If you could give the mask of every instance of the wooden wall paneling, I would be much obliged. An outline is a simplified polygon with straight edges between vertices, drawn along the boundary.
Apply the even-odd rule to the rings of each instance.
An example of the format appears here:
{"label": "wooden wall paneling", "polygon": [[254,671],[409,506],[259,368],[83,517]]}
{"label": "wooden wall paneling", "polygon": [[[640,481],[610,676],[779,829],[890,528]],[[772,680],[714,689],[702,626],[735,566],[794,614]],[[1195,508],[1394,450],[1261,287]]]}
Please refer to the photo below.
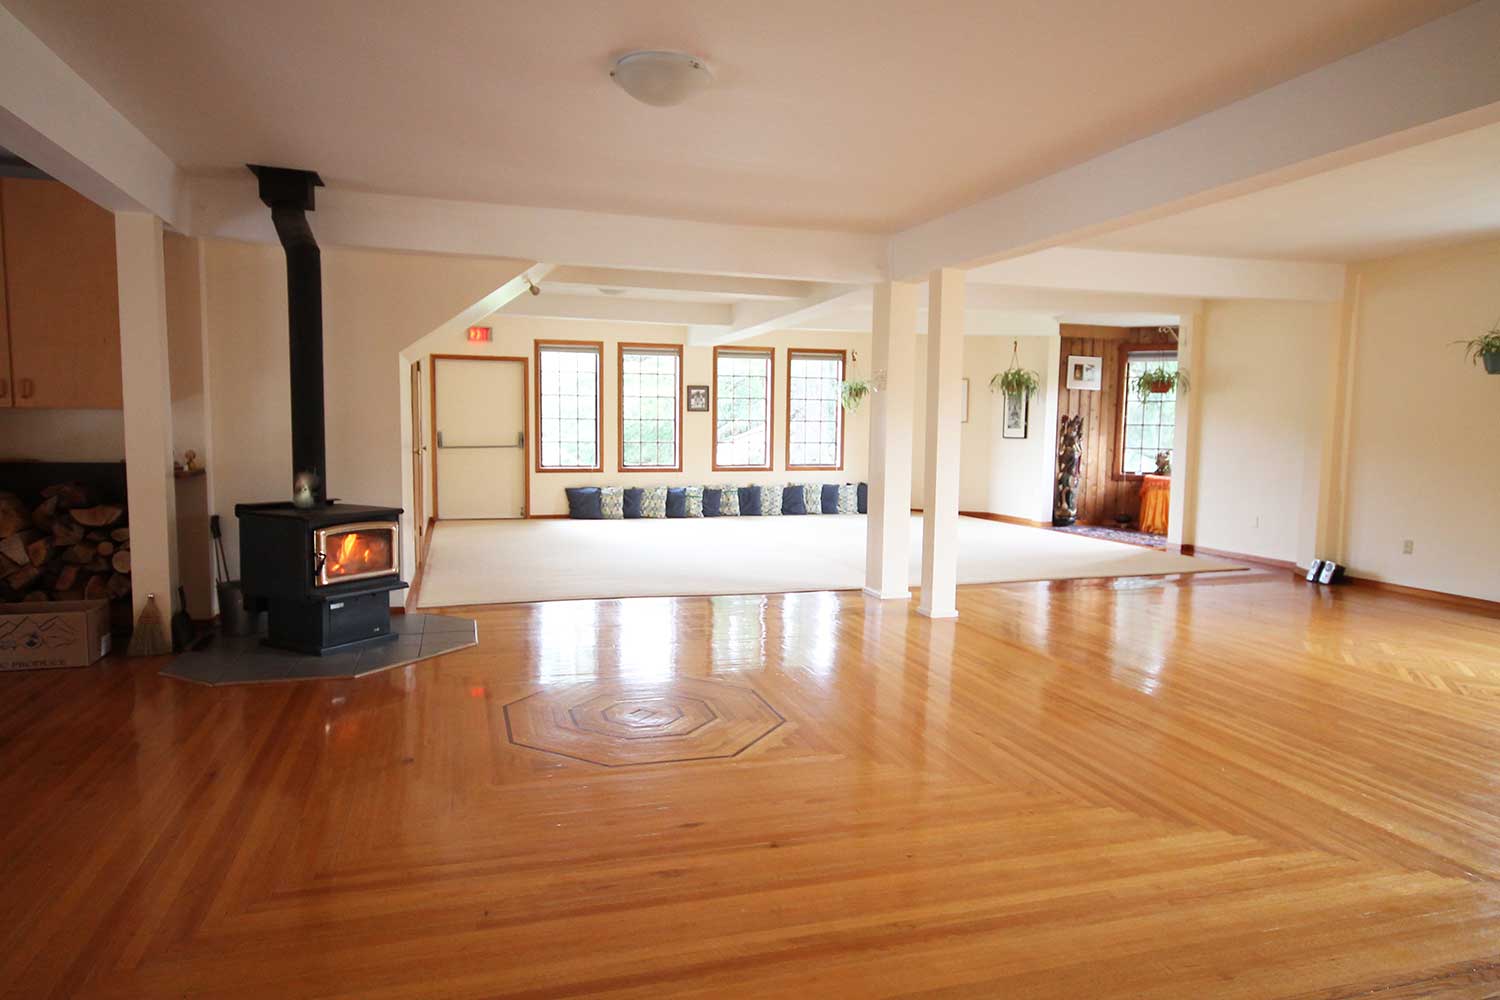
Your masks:
{"label": "wooden wall paneling", "polygon": [[119,409],[122,401],[118,292],[113,214],[55,181],[6,178],[0,181],[0,209],[6,221],[3,234],[12,377],[15,381],[15,405],[24,407]]}
{"label": "wooden wall paneling", "polygon": [[4,261],[4,227],[3,196],[0,196],[0,408],[14,406],[14,398],[12,387],[9,336],[9,324],[6,291],[6,275]]}

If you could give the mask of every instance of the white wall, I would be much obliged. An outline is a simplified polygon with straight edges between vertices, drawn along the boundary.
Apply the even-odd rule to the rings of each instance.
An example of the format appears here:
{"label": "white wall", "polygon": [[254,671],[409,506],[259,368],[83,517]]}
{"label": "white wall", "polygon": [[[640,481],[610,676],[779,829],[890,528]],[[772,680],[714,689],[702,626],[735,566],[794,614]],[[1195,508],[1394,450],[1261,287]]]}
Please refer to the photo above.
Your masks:
{"label": "white wall", "polygon": [[0,461],[14,459],[65,462],[91,462],[124,461],[124,437],[123,410],[80,410],[0,408]]}
{"label": "white wall", "polygon": [[[324,248],[322,255],[329,494],[347,501],[398,506],[403,502],[403,471],[410,443],[402,414],[407,389],[400,351],[520,274],[531,262]],[[281,247],[207,240],[204,253],[210,421],[211,479],[216,512],[221,515],[231,567],[237,567],[238,534],[232,507],[238,502],[289,499],[291,487],[290,424],[285,260]],[[410,510],[403,525],[405,567],[414,565]]]}
{"label": "white wall", "polygon": [[[1051,512],[1053,454],[1052,442],[1055,436],[1059,337],[1053,336],[968,336],[964,337],[963,377],[969,380],[969,420],[961,426],[959,509],[991,513],[1033,521],[1049,521]],[[1032,400],[1027,438],[1006,440],[1002,435],[1003,399],[988,388],[990,379],[1010,366],[1013,344],[1019,351],[1019,364],[1040,374],[1042,386]],[[926,394],[926,336],[917,337],[914,411],[918,425],[913,444],[913,507],[922,508],[926,499],[923,473]]]}
{"label": "white wall", "polygon": [[1198,463],[1192,473],[1197,491],[1194,542],[1199,546],[1278,560],[1305,562],[1311,555],[1321,431],[1322,396],[1329,382],[1327,352],[1339,318],[1337,304],[1251,301],[1211,302],[1205,307],[1198,361],[1189,392],[1198,394]]}
{"label": "white wall", "polygon": [[[1405,256],[1359,266],[1361,291],[1356,332],[1345,542],[1347,563],[1354,574],[1404,585],[1500,601],[1500,534],[1496,520],[1500,499],[1500,380],[1469,365],[1452,341],[1469,339],[1493,328],[1500,309],[1500,241]],[[1403,556],[1402,542],[1412,539],[1415,552]]]}
{"label": "white wall", "polygon": [[[424,358],[424,370],[430,372],[432,354],[526,357],[530,369],[534,369],[534,344],[539,339],[603,341],[602,473],[536,473],[534,452],[530,459],[531,513],[538,516],[567,513],[565,487],[588,485],[768,484],[864,481],[868,456],[868,415],[866,410],[845,414],[844,466],[842,471],[786,471],[786,428],[787,352],[789,348],[827,348],[857,352],[861,361],[848,367],[855,372],[868,372],[869,334],[784,331],[736,342],[735,347],[769,347],[775,350],[772,416],[774,467],[770,472],[712,472],[712,412],[683,413],[683,471],[679,472],[618,472],[618,342],[686,344],[686,328],[654,325],[512,317],[499,312],[481,322],[493,328],[493,340],[487,344],[469,344],[463,330],[440,330],[407,349],[407,356]],[[684,385],[712,385],[712,347],[684,347]],[[528,397],[528,428],[534,428],[534,414]]]}

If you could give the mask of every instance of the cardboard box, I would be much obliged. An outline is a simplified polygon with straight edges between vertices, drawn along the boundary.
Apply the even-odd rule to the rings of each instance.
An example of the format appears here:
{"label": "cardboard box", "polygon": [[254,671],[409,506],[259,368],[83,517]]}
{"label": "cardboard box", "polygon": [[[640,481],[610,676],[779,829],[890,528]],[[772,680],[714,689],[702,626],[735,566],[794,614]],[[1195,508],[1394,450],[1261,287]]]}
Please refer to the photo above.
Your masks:
{"label": "cardboard box", "polygon": [[109,604],[104,599],[39,603],[0,604],[0,670],[17,670],[88,666],[111,652]]}

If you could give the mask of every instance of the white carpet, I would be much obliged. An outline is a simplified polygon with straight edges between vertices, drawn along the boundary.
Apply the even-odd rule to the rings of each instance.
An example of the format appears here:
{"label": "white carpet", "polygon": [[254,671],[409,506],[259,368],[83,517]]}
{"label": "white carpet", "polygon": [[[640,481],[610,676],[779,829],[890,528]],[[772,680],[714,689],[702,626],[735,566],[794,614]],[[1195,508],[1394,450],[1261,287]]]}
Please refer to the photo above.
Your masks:
{"label": "white carpet", "polygon": [[[609,521],[535,520],[441,522],[435,530],[418,600],[423,607],[637,596],[720,595],[859,589],[863,586],[866,522],[864,515],[803,516]],[[1220,571],[1245,568],[1229,562],[1182,555],[1042,529],[965,517],[959,519],[958,583],[962,584]],[[920,585],[921,518],[911,518],[910,584]]]}

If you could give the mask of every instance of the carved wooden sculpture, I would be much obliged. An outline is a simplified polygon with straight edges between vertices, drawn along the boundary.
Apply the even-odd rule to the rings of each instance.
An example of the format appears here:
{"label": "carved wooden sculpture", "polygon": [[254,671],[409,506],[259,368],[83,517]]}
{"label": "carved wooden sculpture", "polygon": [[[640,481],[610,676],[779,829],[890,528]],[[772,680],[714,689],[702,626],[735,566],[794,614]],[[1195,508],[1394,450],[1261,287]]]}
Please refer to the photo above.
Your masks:
{"label": "carved wooden sculpture", "polygon": [[1060,425],[1060,437],[1057,455],[1057,473],[1053,521],[1054,525],[1065,526],[1075,524],[1077,516],[1077,494],[1081,477],[1083,448],[1082,443],[1083,418],[1079,416],[1064,417]]}

